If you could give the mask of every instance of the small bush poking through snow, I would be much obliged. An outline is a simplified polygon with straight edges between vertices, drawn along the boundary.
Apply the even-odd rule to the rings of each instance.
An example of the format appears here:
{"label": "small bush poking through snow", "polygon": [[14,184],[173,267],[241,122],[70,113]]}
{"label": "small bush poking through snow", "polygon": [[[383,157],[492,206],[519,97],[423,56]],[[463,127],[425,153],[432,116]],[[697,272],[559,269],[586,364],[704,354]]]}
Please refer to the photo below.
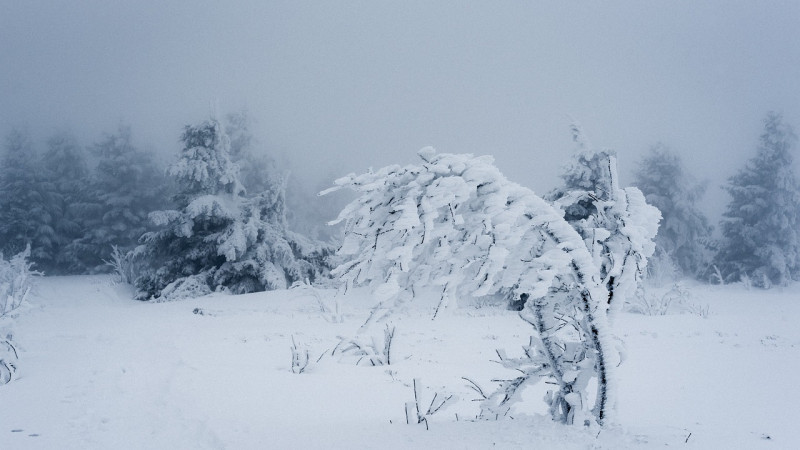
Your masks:
{"label": "small bush poking through snow", "polygon": [[350,355],[357,358],[356,365],[363,365],[376,366],[391,365],[392,361],[392,347],[396,328],[387,324],[384,330],[382,343],[377,337],[372,336],[370,340],[366,342],[362,339],[356,338],[348,339],[340,337],[340,343],[333,349],[332,354],[339,353],[343,355]]}
{"label": "small bush poking through snow", "polygon": [[708,306],[703,306],[693,302],[691,292],[684,286],[680,283],[674,283],[669,290],[659,289],[649,289],[643,285],[637,292],[637,296],[628,305],[628,311],[645,315],[654,316],[685,313],[702,317],[707,318],[709,314],[709,310]]}
{"label": "small bush poking through snow", "polygon": [[17,370],[16,363],[18,356],[17,351],[10,338],[0,340],[0,385],[9,383],[13,378]]}
{"label": "small bush poking through snow", "polygon": [[429,429],[428,417],[429,417],[445,409],[458,399],[452,394],[448,396],[435,392],[430,402],[426,408],[422,398],[422,382],[417,378],[413,378],[414,401],[405,403],[406,424],[425,424],[426,429]]}
{"label": "small bush poking through snow", "polygon": [[110,267],[115,277],[117,282],[133,285],[136,280],[141,274],[144,267],[142,261],[135,259],[132,252],[124,252],[117,245],[113,245],[109,260],[104,261],[106,266]]}
{"label": "small bush poking through snow", "polygon": [[292,345],[291,350],[292,354],[291,367],[293,373],[298,374],[304,373],[308,367],[310,362],[310,352],[307,347],[298,345],[293,335],[292,337]]}
{"label": "small bush poking through snow", "polygon": [[298,297],[305,296],[312,297],[320,313],[324,319],[332,323],[342,323],[344,319],[340,310],[339,297],[335,296],[331,299],[326,300],[326,296],[323,295],[318,287],[308,282],[308,280],[294,282],[290,289],[299,293]]}

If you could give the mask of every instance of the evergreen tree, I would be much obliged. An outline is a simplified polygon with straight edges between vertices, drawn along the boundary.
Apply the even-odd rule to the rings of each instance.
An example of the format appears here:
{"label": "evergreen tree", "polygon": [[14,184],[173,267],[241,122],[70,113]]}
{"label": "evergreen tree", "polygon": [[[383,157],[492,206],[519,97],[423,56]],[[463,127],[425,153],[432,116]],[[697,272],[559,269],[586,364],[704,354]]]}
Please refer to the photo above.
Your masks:
{"label": "evergreen tree", "polygon": [[169,173],[177,181],[178,191],[174,198],[176,209],[151,213],[151,217],[161,229],[144,235],[144,244],[137,248],[135,254],[148,259],[150,267],[136,282],[139,298],[176,298],[224,289],[237,293],[282,288],[293,282],[313,278],[325,269],[314,262],[323,257],[325,250],[289,232],[285,225],[283,183],[277,183],[255,196],[247,197],[238,177],[238,167],[230,160],[230,141],[221,123],[213,118],[197,126],[187,126],[182,137],[184,147],[177,162],[171,166]]}
{"label": "evergreen tree", "polygon": [[797,139],[791,127],[785,123],[779,114],[769,113],[764,121],[764,131],[761,136],[756,156],[749,161],[744,168],[731,178],[725,188],[731,197],[721,224],[723,238],[715,262],[726,281],[730,282],[748,278],[757,286],[784,285],[790,281],[800,279],[800,195],[793,165],[792,148]]}
{"label": "evergreen tree", "polygon": [[53,227],[55,235],[52,260],[40,264],[46,272],[52,274],[81,273],[81,268],[77,258],[68,247],[71,242],[81,236],[85,227],[84,219],[91,216],[95,203],[89,197],[89,173],[84,151],[73,135],[62,131],[50,137],[47,142],[47,150],[43,156],[43,170],[45,178],[53,190],[49,196],[50,201],[48,205],[49,213],[53,218]]}
{"label": "evergreen tree", "polygon": [[705,192],[705,185],[696,183],[686,172],[680,158],[676,153],[661,145],[655,145],[639,163],[635,175],[635,184],[644,194],[648,203],[658,208],[662,215],[662,222],[655,240],[656,244],[656,254],[670,262],[684,275],[697,276],[707,269],[709,258],[707,254],[710,246],[712,228],[706,217],[695,205]]}
{"label": "evergreen tree", "polygon": [[123,253],[133,249],[141,236],[153,228],[147,216],[150,212],[165,207],[166,179],[153,162],[153,155],[139,150],[132,143],[130,127],[120,126],[116,133],[107,135],[90,149],[99,159],[94,171],[88,197],[92,207],[85,207],[84,234],[69,245],[69,251],[76,259],[75,263],[85,272],[109,271],[110,267],[104,262],[109,259],[113,248],[117,247]]}
{"label": "evergreen tree", "polygon": [[[327,226],[326,222],[332,219],[350,199],[343,190],[341,195],[330,196],[323,200],[316,194],[327,187],[331,178],[327,178],[315,186],[305,185],[299,176],[290,175],[288,170],[280,171],[274,158],[262,148],[262,144],[252,134],[252,119],[245,110],[225,115],[225,131],[230,136],[230,159],[240,167],[239,178],[249,197],[256,196],[265,191],[271,191],[283,183],[287,206],[284,210],[289,228],[315,240],[336,241],[341,233],[340,227]],[[332,175],[337,172],[331,170]]]}
{"label": "evergreen tree", "polygon": [[41,267],[45,265],[54,258],[55,232],[53,227],[54,219],[49,206],[55,201],[52,197],[54,190],[42,176],[42,168],[28,136],[14,129],[6,136],[4,150],[0,167],[0,252],[6,255],[15,255],[25,250],[27,244],[31,244],[31,259]]}
{"label": "evergreen tree", "polygon": [[235,113],[227,114],[225,122],[225,130],[230,140],[230,160],[239,166],[239,178],[247,193],[251,195],[256,195],[261,192],[274,188],[276,180],[281,178],[274,161],[265,151],[258,151],[259,144],[251,132],[252,120],[245,110]]}

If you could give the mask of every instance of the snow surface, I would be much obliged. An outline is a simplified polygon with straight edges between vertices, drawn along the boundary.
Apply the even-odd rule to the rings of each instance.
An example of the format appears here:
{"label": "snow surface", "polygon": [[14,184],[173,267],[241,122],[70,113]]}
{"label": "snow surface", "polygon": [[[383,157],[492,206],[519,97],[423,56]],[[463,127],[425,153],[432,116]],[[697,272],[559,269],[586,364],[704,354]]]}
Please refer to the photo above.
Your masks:
{"label": "snow surface", "polygon": [[[655,316],[621,313],[614,328],[627,345],[627,359],[618,369],[618,425],[601,429],[559,425],[534,414],[545,407],[541,392],[529,392],[510,420],[473,421],[480,407],[463,377],[468,377],[490,392],[494,387],[489,380],[514,375],[494,362],[496,348],[518,355],[532,330],[514,313],[493,307],[463,306],[431,321],[437,298],[420,296],[391,322],[396,327],[391,366],[359,367],[351,354],[330,354],[340,337],[353,338],[375,301],[363,291],[338,299],[340,314],[335,314],[333,291],[288,290],[237,296],[217,295],[168,303],[147,303],[131,300],[131,289],[104,276],[42,278],[13,329],[21,352],[19,378],[0,388],[0,449],[253,448],[543,448],[576,449],[662,448],[800,448],[800,429],[797,425],[800,391],[794,382],[800,369],[800,300],[794,289],[745,290],[739,286],[692,286],[693,300],[711,308],[707,319],[695,314]],[[429,426],[405,423],[405,404],[414,400],[412,379],[419,378],[426,407],[435,393],[459,397],[450,407],[428,418]],[[292,337],[300,348],[308,348],[313,365],[303,374],[293,374],[291,366]]]}

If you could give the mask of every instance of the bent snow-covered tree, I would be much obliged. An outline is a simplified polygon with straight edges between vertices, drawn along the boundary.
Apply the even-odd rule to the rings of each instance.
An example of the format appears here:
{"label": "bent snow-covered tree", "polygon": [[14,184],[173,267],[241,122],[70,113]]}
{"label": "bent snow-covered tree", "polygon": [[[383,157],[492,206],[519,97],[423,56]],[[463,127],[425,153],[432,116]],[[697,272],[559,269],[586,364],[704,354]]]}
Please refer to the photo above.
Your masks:
{"label": "bent snow-covered tree", "polygon": [[284,184],[282,180],[273,181],[272,188],[248,197],[238,178],[238,168],[229,158],[229,139],[219,121],[213,118],[197,126],[187,126],[183,135],[184,146],[179,159],[168,171],[178,183],[178,192],[173,199],[178,209],[151,213],[151,218],[161,229],[144,235],[142,244],[133,253],[145,259],[151,267],[136,280],[137,298],[178,298],[188,295],[194,296],[222,289],[237,293],[285,288],[290,282],[312,280],[327,269],[324,260],[327,249],[287,229],[285,215]]}
{"label": "bent snow-covered tree", "polygon": [[607,299],[612,315],[621,310],[626,300],[636,289],[644,273],[648,258],[655,252],[654,238],[658,230],[658,223],[661,217],[660,212],[655,207],[648,205],[642,192],[636,187],[620,188],[617,170],[616,154],[613,150],[593,148],[577,124],[572,124],[573,139],[578,147],[572,161],[561,176],[563,185],[553,190],[546,198],[564,211],[564,218],[581,236],[597,267],[608,294]]}
{"label": "bent snow-covered tree", "polygon": [[[515,360],[504,358],[503,363],[521,371],[523,376],[505,383],[484,402],[484,410],[494,415],[504,413],[519,398],[520,388],[548,377],[559,387],[547,399],[554,419],[569,423],[593,416],[598,423],[605,423],[614,409],[613,370],[617,363],[614,343],[607,324],[608,288],[595,261],[578,232],[565,220],[562,212],[529,190],[507,180],[493,164],[492,158],[467,155],[438,154],[428,147],[419,152],[422,165],[392,166],[362,175],[352,175],[336,180],[334,190],[347,187],[361,193],[360,197],[343,210],[336,221],[346,221],[344,242],[339,251],[347,260],[332,272],[343,280],[343,289],[361,285],[370,286],[380,299],[380,307],[389,311],[394,304],[410,299],[421,289],[433,286],[441,290],[436,312],[459,297],[509,295],[527,300],[521,315],[536,331],[525,357]],[[590,380],[596,380],[597,394],[594,400],[587,398]]]}

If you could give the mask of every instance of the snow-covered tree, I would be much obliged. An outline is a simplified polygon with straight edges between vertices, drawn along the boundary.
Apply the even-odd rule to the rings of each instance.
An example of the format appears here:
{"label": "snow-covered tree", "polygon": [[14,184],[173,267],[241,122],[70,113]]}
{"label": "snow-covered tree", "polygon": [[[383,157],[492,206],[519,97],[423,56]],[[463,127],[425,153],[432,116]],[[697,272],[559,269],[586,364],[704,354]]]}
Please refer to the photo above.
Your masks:
{"label": "snow-covered tree", "polygon": [[43,177],[40,162],[27,136],[20,131],[14,130],[6,136],[4,151],[0,165],[0,252],[10,256],[23,251],[27,245],[31,246],[31,259],[38,263],[51,261],[54,257],[55,234],[50,206],[54,201],[52,197],[54,190]]}
{"label": "snow-covered tree", "polygon": [[246,191],[250,194],[258,193],[275,188],[280,179],[286,177],[281,175],[274,161],[266,151],[261,150],[259,142],[254,136],[251,130],[252,126],[251,118],[245,110],[226,115],[225,122],[225,129],[230,139],[230,160],[240,167],[239,178]]}
{"label": "snow-covered tree", "polygon": [[177,162],[168,170],[179,186],[173,201],[178,209],[152,212],[151,217],[160,229],[143,236],[144,244],[136,249],[135,254],[146,259],[151,267],[136,282],[139,299],[180,297],[185,291],[195,295],[223,289],[238,293],[280,288],[297,280],[314,279],[324,267],[316,264],[324,258],[325,249],[288,231],[285,225],[283,183],[277,180],[272,188],[248,198],[238,176],[238,168],[230,159],[230,142],[222,124],[213,118],[197,126],[187,126],[182,137],[184,147]]}
{"label": "snow-covered tree", "polygon": [[714,261],[727,282],[748,278],[757,286],[783,285],[792,280],[800,280],[800,193],[794,171],[792,148],[797,139],[791,127],[785,123],[779,114],[769,113],[764,121],[764,131],[761,136],[756,156],[749,161],[744,168],[731,178],[725,188],[731,197],[721,224],[723,239]]}
{"label": "snow-covered tree", "polygon": [[656,244],[656,254],[670,262],[684,275],[697,276],[707,270],[712,229],[705,215],[695,205],[705,192],[705,185],[696,183],[686,171],[679,155],[660,144],[651,148],[650,152],[640,160],[636,171],[634,184],[643,192],[648,203],[658,208],[662,215],[662,222],[655,240]]}
{"label": "snow-covered tree", "polygon": [[48,212],[53,217],[53,227],[55,234],[53,260],[37,262],[46,273],[82,273],[82,268],[77,257],[68,246],[73,241],[81,236],[85,226],[84,219],[91,215],[94,202],[90,197],[88,178],[89,172],[84,150],[71,133],[61,132],[53,135],[47,140],[47,149],[42,158],[44,176],[53,190],[49,195]]}
{"label": "snow-covered tree", "polygon": [[[537,331],[524,358],[503,358],[503,363],[522,372],[520,377],[506,383],[483,403],[492,416],[505,413],[518,398],[521,388],[548,376],[557,387],[547,398],[554,419],[569,423],[581,423],[591,417],[601,424],[610,420],[615,400],[614,387],[615,347],[608,325],[609,285],[581,236],[563,217],[563,212],[522,186],[508,181],[486,156],[439,154],[429,148],[420,151],[421,165],[389,166],[374,172],[340,178],[328,192],[347,187],[361,194],[340,213],[337,221],[346,221],[344,242],[339,251],[346,261],[332,272],[342,280],[345,291],[354,286],[371,286],[380,302],[374,311],[376,319],[426,288],[438,288],[440,297],[434,315],[457,298],[507,295],[526,300],[521,316]],[[597,398],[589,400],[587,386],[593,378],[597,384]],[[631,239],[646,238],[647,232],[630,233]]]}
{"label": "snow-covered tree", "polygon": [[634,293],[644,273],[647,260],[655,251],[653,239],[656,235],[660,216],[657,209],[647,203],[641,191],[634,187],[620,188],[617,170],[616,153],[609,149],[594,149],[577,124],[572,124],[573,139],[578,147],[572,161],[562,175],[563,185],[550,192],[547,198],[564,211],[564,218],[580,235],[591,254],[608,292],[607,301],[612,312],[620,311],[628,297]]}
{"label": "snow-covered tree", "polygon": [[69,249],[85,272],[106,271],[110,269],[106,263],[115,247],[121,252],[127,252],[135,247],[140,237],[152,228],[148,218],[148,213],[166,206],[167,185],[163,172],[155,166],[153,155],[139,150],[133,145],[130,127],[120,126],[115,133],[106,135],[90,149],[99,159],[94,171],[89,190],[89,196],[92,207],[88,209],[82,236],[69,244]]}

